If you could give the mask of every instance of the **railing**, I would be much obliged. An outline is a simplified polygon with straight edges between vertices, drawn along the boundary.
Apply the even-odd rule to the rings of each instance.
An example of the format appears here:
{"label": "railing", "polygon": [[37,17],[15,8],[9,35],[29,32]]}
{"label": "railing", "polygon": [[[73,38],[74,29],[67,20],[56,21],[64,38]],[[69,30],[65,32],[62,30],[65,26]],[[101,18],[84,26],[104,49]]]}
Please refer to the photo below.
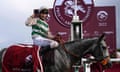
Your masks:
{"label": "railing", "polygon": [[[79,65],[73,65],[74,71],[75,72],[79,72],[79,69],[83,64],[84,68],[84,72],[90,72],[91,71],[90,66],[93,62],[96,62],[94,61],[89,61],[89,59],[83,58],[82,57],[81,66]],[[113,62],[120,62],[120,58],[111,58],[110,61]]]}

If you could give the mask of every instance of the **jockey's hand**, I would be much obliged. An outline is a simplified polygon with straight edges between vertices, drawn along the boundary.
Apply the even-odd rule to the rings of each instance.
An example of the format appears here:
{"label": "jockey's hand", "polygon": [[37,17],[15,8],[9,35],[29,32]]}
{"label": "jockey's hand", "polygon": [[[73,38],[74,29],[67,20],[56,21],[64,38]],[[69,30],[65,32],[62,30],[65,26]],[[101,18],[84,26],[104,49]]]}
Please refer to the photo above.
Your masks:
{"label": "jockey's hand", "polygon": [[56,34],[54,38],[54,40],[55,40],[60,43],[64,43],[64,41],[61,35],[60,34]]}
{"label": "jockey's hand", "polygon": [[61,39],[61,36],[58,34],[56,34],[53,39]]}
{"label": "jockey's hand", "polygon": [[54,39],[55,36],[52,35],[50,31],[48,31],[48,38],[50,39]]}
{"label": "jockey's hand", "polygon": [[34,18],[36,16],[33,14],[29,17]]}

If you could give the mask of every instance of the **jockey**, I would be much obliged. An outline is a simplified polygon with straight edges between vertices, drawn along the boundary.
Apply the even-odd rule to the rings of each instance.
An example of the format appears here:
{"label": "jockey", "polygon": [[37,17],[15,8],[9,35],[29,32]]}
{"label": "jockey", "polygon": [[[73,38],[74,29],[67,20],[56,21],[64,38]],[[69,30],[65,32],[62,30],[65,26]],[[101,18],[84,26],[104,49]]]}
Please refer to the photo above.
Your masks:
{"label": "jockey", "polygon": [[41,52],[39,53],[42,54],[45,52],[50,51],[48,50],[56,48],[59,44],[57,41],[53,40],[51,40],[55,37],[51,34],[48,23],[46,21],[47,17],[48,19],[48,15],[49,11],[48,13],[48,8],[44,7],[39,8],[41,9],[36,9],[34,10],[34,14],[28,18],[25,24],[28,26],[31,26],[32,28],[32,34],[31,32],[32,36],[33,42],[35,45],[41,46],[39,47],[43,48]]}

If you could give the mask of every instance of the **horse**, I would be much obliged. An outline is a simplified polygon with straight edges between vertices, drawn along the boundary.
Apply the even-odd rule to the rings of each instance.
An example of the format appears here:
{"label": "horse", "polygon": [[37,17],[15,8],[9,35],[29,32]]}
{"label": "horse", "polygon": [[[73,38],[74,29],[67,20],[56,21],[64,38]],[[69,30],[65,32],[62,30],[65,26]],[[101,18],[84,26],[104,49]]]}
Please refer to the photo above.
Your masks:
{"label": "horse", "polygon": [[90,54],[96,58],[94,60],[101,63],[103,66],[107,65],[111,65],[110,58],[107,46],[104,40],[104,36],[105,34],[101,35],[100,37],[96,38],[91,38],[78,40],[67,42],[63,45],[65,46],[62,46],[62,45],[58,47],[59,48],[55,50],[55,54],[54,58],[55,56],[54,60],[55,58],[55,63],[53,67],[52,66],[48,67],[46,64],[45,69],[46,67],[45,72],[70,72],[72,68],[73,65],[77,63],[76,62],[80,61],[79,62],[81,63],[81,58],[85,56],[86,54]]}
{"label": "horse", "polygon": [[[61,44],[55,49],[53,50],[54,54],[54,65],[44,65],[44,62],[43,64],[44,68],[44,72],[71,72],[71,70],[72,66],[78,62],[82,63],[81,62],[81,58],[85,56],[87,54],[91,54],[94,58],[95,61],[99,62],[104,66],[109,65],[110,63],[110,58],[107,46],[104,40],[104,35],[106,34],[104,34],[99,37],[90,38],[77,40],[71,41],[66,42]],[[34,71],[33,70],[32,68],[31,71],[27,71],[30,72],[36,72]],[[4,55],[3,58],[3,62],[5,58],[5,57]],[[12,57],[11,60],[12,62]],[[9,72],[11,72],[10,70]],[[7,50],[6,51],[7,53]]]}

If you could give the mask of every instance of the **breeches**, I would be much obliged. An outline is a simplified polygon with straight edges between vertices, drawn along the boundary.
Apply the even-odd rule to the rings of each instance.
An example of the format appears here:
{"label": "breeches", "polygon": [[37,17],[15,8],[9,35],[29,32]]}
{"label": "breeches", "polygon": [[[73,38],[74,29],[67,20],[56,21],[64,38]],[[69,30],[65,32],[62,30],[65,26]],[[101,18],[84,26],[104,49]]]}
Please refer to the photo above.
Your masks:
{"label": "breeches", "polygon": [[45,46],[50,45],[51,48],[57,47],[59,44],[58,42],[50,39],[38,36],[33,38],[33,43],[36,45],[41,46]]}

